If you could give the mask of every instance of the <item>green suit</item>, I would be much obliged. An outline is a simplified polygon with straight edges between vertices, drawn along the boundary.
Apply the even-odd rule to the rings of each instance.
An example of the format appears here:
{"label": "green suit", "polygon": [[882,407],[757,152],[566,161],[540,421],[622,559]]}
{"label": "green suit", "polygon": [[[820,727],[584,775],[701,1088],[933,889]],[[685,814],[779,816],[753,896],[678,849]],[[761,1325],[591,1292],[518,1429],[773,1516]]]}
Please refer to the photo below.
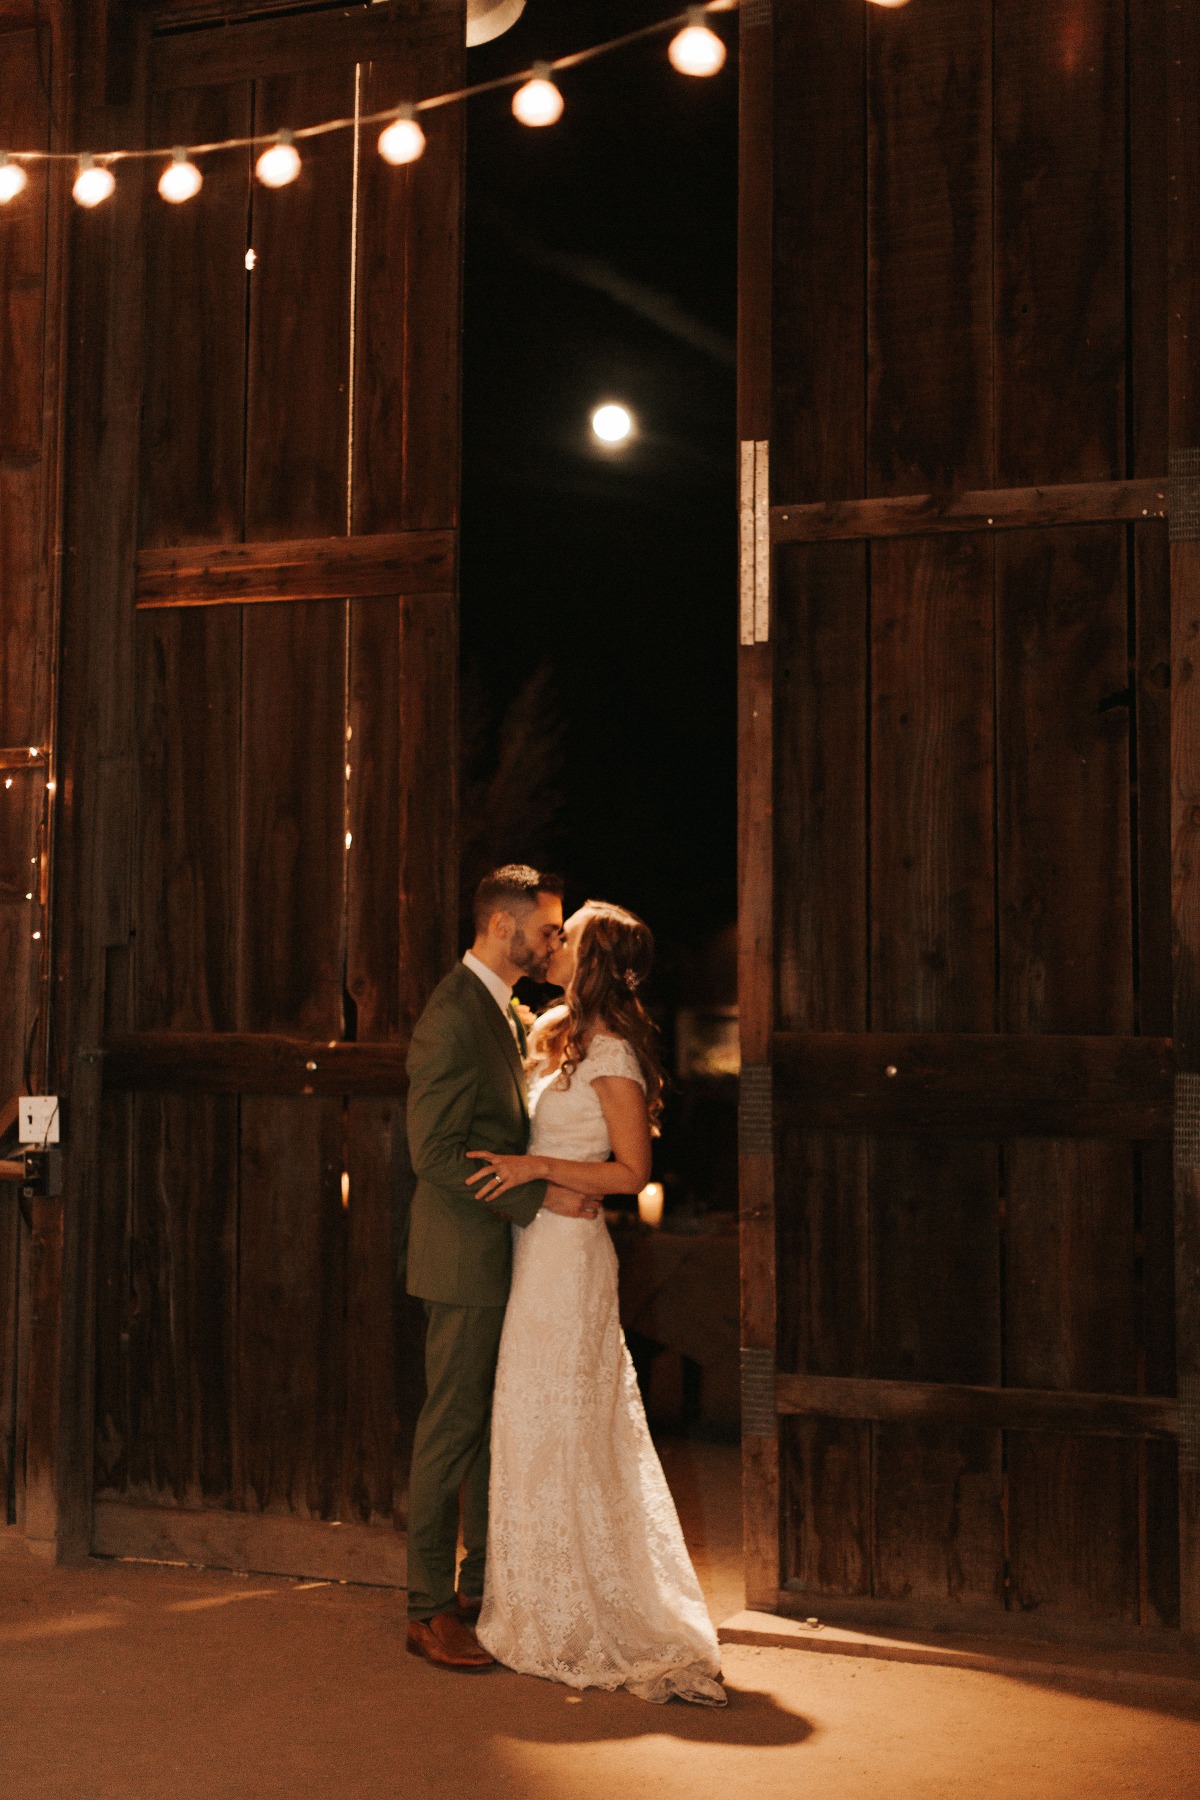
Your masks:
{"label": "green suit", "polygon": [[515,1038],[494,997],[461,962],[437,987],[414,1030],[409,1052],[408,1139],[416,1183],[411,1209],[407,1261],[407,1291],[426,1302],[426,1397],[416,1428],[410,1482],[408,1532],[409,1614],[422,1619],[453,1607],[460,1492],[466,1553],[458,1585],[468,1595],[482,1592],[486,1544],[490,1414],[497,1352],[511,1276],[511,1221],[528,1225],[543,1201],[546,1185],[539,1181],[512,1190],[490,1207],[465,1182],[481,1165],[466,1158],[470,1149],[522,1154],[528,1146],[529,1118],[524,1074]]}

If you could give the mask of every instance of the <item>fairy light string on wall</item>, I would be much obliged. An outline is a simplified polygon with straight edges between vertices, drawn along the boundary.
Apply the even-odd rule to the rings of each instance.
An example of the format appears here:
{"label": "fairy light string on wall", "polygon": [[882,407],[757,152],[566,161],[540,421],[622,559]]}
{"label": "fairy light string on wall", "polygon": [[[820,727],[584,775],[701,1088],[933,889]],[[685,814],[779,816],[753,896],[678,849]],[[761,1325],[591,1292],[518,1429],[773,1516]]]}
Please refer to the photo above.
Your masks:
{"label": "fairy light string on wall", "polygon": [[73,197],[82,208],[95,208],[112,195],[116,186],[115,166],[125,162],[157,161],[164,164],[157,186],[162,199],[179,206],[200,193],[204,178],[197,160],[235,149],[259,150],[254,170],[260,183],[272,189],[290,185],[301,173],[300,143],[358,127],[382,126],[376,145],[383,160],[398,167],[417,161],[425,150],[426,138],[417,116],[482,94],[513,87],[512,113],[528,127],[545,128],[561,118],[565,102],[554,76],[633,43],[672,32],[667,54],[674,68],[685,75],[702,77],[716,74],[726,60],[726,45],[706,23],[706,15],[736,11],[741,0],[707,0],[675,15],[576,52],[533,64],[525,70],[358,117],[337,118],[294,129],[163,148],[77,152],[0,150],[0,206],[15,200],[28,186],[27,164],[74,163]]}
{"label": "fairy light string on wall", "polygon": [[[74,199],[82,208],[93,209],[114,194],[116,181],[112,165],[127,161],[166,161],[157,186],[163,200],[179,205],[200,193],[204,175],[193,159],[236,149],[261,149],[255,172],[261,184],[274,189],[289,185],[298,178],[302,162],[295,142],[365,126],[382,125],[377,147],[384,160],[396,167],[414,162],[425,152],[426,137],[415,115],[513,86],[512,110],[517,120],[534,129],[552,125],[562,116],[565,102],[553,75],[634,43],[673,31],[667,54],[673,67],[684,75],[701,78],[715,75],[726,62],[726,44],[705,22],[707,15],[738,10],[741,0],[706,0],[676,15],[559,58],[534,63],[529,69],[367,115],[333,119],[291,131],[235,137],[192,146],[88,152],[0,150],[0,207],[16,199],[28,187],[27,163],[75,163]],[[879,8],[905,7],[910,0],[869,0]]]}

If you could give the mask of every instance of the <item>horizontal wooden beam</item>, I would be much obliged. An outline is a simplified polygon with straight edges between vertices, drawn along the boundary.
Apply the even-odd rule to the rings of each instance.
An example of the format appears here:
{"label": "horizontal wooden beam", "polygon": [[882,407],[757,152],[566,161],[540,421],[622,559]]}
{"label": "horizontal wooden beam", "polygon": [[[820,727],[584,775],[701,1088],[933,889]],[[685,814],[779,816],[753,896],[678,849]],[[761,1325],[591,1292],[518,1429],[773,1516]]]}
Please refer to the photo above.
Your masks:
{"label": "horizontal wooden beam", "polygon": [[270,1574],[404,1588],[406,1581],[406,1539],[389,1521],[375,1524],[313,1520],[284,1515],[135,1504],[99,1497],[94,1506],[92,1550],[100,1556],[186,1563],[253,1574]]}
{"label": "horizontal wooden beam", "polygon": [[1168,480],[1160,478],[962,492],[944,495],[927,494],[775,506],[770,513],[773,543],[838,541],[1051,526],[1112,523],[1166,517]]}
{"label": "horizontal wooden beam", "polygon": [[392,1095],[405,1092],[407,1043],[318,1043],[270,1034],[196,1034],[141,1032],[116,1035],[103,1045],[103,1085],[107,1091],[160,1091],[325,1096]]}
{"label": "horizontal wooden beam", "polygon": [[1174,1056],[1170,1038],[984,1034],[782,1033],[773,1038],[777,1123],[815,1130],[905,1135],[918,1132],[957,1137],[1051,1137],[1165,1140],[1172,1136]]}
{"label": "horizontal wooden beam", "polygon": [[1175,1398],[991,1387],[895,1380],[780,1374],[775,1385],[779,1413],[887,1423],[952,1425],[967,1428],[1066,1432],[1096,1436],[1178,1438],[1184,1431],[1183,1408]]}
{"label": "horizontal wooden beam", "polygon": [[[451,0],[408,0],[403,7],[383,4],[311,13],[306,18],[291,16],[230,22],[226,0],[198,0],[163,19],[151,45],[151,87],[159,91],[297,73],[335,61],[344,64],[396,55],[412,44],[418,33],[422,49],[439,36],[438,14],[447,33],[454,32],[462,16]],[[213,19],[215,28],[204,31],[179,30],[179,26]],[[414,94],[396,94],[396,102],[420,98]],[[277,10],[275,0],[266,0],[262,12]]]}
{"label": "horizontal wooden beam", "polygon": [[140,610],[167,608],[453,592],[455,564],[455,534],[450,531],[414,531],[370,536],[174,547],[140,551],[137,564],[136,605]]}
{"label": "horizontal wooden beam", "polygon": [[0,1162],[0,1182],[9,1180],[24,1181],[25,1167],[23,1161],[17,1161],[3,1158]]}
{"label": "horizontal wooden beam", "polygon": [[0,772],[44,772],[47,764],[46,753],[41,749],[35,746],[31,755],[31,746],[2,746],[0,750]]}

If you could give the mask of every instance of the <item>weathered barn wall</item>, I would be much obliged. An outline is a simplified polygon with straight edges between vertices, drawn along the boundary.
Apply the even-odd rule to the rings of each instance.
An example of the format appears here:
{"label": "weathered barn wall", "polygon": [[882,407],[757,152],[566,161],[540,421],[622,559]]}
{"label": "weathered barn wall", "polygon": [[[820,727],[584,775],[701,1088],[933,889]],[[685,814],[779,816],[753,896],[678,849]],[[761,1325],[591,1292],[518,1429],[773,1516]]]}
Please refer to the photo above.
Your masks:
{"label": "weathered barn wall", "polygon": [[[25,200],[0,212],[0,1114],[9,1121],[8,1102],[27,1087],[42,1088],[45,1073],[48,969],[51,945],[47,907],[51,862],[54,696],[54,653],[57,607],[61,311],[63,271],[61,205],[36,173]],[[57,1209],[35,1208],[29,1227],[22,1225],[15,1182],[0,1183],[0,1522],[24,1523],[24,1469],[32,1307],[31,1276],[55,1256]],[[64,106],[67,54],[56,20],[19,0],[0,6],[0,137],[14,146],[50,146],[51,117]]]}
{"label": "weathered barn wall", "polygon": [[1177,1360],[1196,1353],[1176,1340],[1176,1218],[1170,1142],[1173,1015],[1168,457],[1178,440],[1168,367],[1169,115],[1192,90],[1172,74],[1171,45],[1196,55],[1168,0],[923,0],[895,13],[845,0],[781,0],[742,11],[747,134],[769,118],[774,164],[743,245],[743,439],[770,440],[770,636],[743,635],[743,837],[747,963],[772,946],[773,990],[749,966],[751,1083],[774,1076],[775,1151],[747,1131],[746,1315],[752,1385],[779,1371],[749,1461],[754,1582],[763,1598],[870,1617],[1091,1631],[1173,1629],[1183,1622],[1196,1630],[1194,1492],[1178,1470]]}
{"label": "weathered barn wall", "polygon": [[[205,1557],[400,1577],[407,1442],[422,1387],[414,1323],[397,1283],[404,1228],[403,1057],[409,1026],[454,952],[458,373],[462,112],[450,106],[428,123],[428,152],[414,170],[389,169],[375,153],[376,125],[305,142],[302,179],[278,194],[256,185],[248,151],[206,160],[202,195],[176,210],[155,195],[156,164],[122,166],[116,196],[91,215],[70,207],[69,365],[60,383],[66,409],[57,843],[51,1082],[68,1106],[67,1187],[29,1353],[44,1383],[26,1464],[27,1534],[58,1547],[171,1548],[169,1515],[214,1509]],[[204,7],[77,9],[79,91],[65,133],[83,146],[175,144],[355,115],[461,85],[463,0],[398,0],[255,20],[204,30]]]}

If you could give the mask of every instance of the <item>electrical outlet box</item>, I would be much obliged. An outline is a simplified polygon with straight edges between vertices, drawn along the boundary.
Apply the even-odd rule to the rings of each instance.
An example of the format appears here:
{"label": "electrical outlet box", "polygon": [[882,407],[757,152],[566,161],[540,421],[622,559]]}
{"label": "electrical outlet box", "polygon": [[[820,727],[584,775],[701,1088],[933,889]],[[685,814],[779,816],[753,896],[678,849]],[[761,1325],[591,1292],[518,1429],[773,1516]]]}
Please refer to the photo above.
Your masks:
{"label": "electrical outlet box", "polygon": [[60,1143],[60,1124],[59,1101],[57,1096],[36,1095],[19,1097],[19,1140],[22,1145],[42,1146]]}

